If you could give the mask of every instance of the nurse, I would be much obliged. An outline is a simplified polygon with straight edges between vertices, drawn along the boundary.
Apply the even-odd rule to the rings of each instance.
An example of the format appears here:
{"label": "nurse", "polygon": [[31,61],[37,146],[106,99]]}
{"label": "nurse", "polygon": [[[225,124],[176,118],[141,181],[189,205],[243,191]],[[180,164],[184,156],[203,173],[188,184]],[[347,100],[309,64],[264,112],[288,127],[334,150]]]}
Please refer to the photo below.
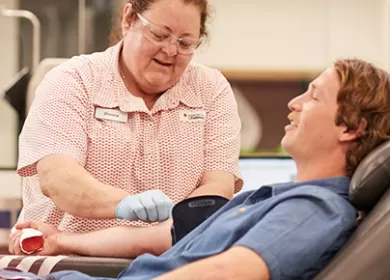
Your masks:
{"label": "nurse", "polygon": [[[134,256],[144,252],[161,253],[171,246],[170,228],[171,224],[170,214],[173,204],[190,197],[216,195],[229,199],[243,186],[238,167],[240,127],[237,105],[230,85],[220,72],[192,61],[193,53],[207,35],[206,25],[209,15],[208,0],[131,0],[124,7],[121,28],[123,38],[115,45],[102,52],[74,57],[49,72],[37,89],[34,100],[20,137],[18,172],[23,178],[23,210],[19,221],[39,221],[49,223],[54,228],[72,233],[86,233],[97,230],[113,231],[115,240],[94,252],[83,252],[92,255]],[[107,246],[121,249],[107,253]]]}

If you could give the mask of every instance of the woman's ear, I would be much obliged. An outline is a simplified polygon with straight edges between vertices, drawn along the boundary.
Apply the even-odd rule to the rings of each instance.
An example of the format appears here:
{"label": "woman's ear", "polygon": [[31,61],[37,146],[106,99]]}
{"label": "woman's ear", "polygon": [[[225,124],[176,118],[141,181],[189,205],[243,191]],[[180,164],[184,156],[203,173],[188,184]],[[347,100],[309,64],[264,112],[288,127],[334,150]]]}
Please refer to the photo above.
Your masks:
{"label": "woman's ear", "polygon": [[129,3],[125,5],[123,12],[122,23],[121,22],[122,31],[122,35],[124,36],[131,26],[133,18],[133,8],[131,3]]}

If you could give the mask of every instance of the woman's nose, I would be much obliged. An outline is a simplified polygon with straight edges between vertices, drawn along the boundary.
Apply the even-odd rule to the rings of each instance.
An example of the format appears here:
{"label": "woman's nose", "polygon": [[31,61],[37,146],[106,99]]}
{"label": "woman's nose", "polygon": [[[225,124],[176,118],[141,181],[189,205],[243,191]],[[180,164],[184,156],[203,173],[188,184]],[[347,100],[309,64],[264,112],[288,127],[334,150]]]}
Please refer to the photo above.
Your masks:
{"label": "woman's nose", "polygon": [[178,49],[177,43],[176,41],[168,42],[167,43],[162,49],[168,56],[175,56],[178,52],[177,47]]}

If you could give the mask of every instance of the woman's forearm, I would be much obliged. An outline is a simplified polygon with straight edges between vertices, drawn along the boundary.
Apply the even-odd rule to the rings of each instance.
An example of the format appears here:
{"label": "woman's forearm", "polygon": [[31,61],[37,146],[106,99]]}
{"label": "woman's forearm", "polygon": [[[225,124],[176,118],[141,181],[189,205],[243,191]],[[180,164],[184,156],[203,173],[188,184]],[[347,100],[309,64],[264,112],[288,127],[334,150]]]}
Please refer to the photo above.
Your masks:
{"label": "woman's forearm", "polygon": [[51,198],[56,205],[62,210],[68,213],[79,217],[100,219],[111,218],[115,218],[115,211],[116,205],[129,194],[123,190],[101,183],[92,176],[81,166],[73,159],[67,156],[61,155],[51,155],[42,159],[38,162],[37,167],[42,193]]}
{"label": "woman's forearm", "polygon": [[57,238],[57,246],[62,254],[74,254],[88,256],[115,257],[121,257],[134,258],[144,253],[148,253],[158,255],[170,248],[171,244],[170,228],[173,221],[170,220],[158,225],[144,228],[132,227],[116,227],[80,234],[61,232]]}

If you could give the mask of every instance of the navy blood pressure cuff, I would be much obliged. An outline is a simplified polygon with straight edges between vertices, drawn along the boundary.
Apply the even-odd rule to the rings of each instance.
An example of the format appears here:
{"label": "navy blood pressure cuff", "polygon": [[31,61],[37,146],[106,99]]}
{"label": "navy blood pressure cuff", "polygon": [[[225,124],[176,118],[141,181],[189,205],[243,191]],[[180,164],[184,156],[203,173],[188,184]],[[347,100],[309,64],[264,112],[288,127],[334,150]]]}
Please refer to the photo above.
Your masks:
{"label": "navy blood pressure cuff", "polygon": [[184,200],[175,205],[172,211],[173,223],[171,230],[172,236],[172,243],[173,245],[181,239],[196,227],[199,225],[230,200],[220,196],[201,196],[199,197],[195,197]]}

